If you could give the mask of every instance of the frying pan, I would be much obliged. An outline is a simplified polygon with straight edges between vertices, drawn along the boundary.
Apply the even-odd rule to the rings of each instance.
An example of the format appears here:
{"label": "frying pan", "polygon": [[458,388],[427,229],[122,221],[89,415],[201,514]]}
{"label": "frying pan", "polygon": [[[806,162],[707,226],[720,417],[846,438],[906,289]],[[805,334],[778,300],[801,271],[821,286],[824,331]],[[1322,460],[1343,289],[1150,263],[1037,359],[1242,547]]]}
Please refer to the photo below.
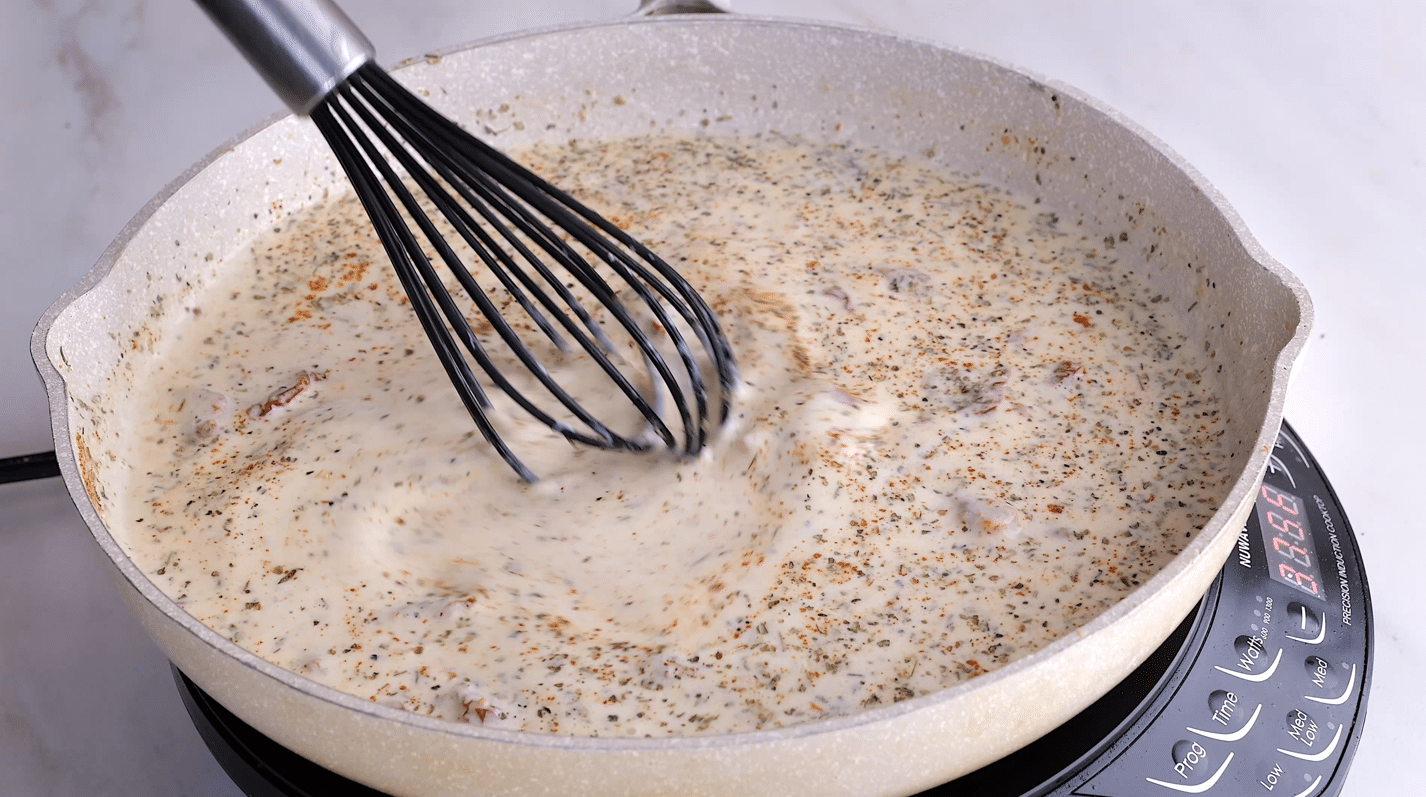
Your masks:
{"label": "frying pan", "polygon": [[[260,732],[324,767],[393,795],[524,794],[905,794],[928,788],[1000,758],[1062,723],[1117,683],[1162,642],[1205,592],[1243,527],[1278,429],[1288,380],[1308,337],[1312,307],[1299,281],[1262,251],[1221,197],[1190,167],[1141,129],[1072,88],[954,48],[857,28],[755,17],[698,14],[641,18],[500,37],[404,64],[398,78],[502,148],[565,138],[634,135],[659,130],[735,133],[768,130],[928,155],[939,166],[1042,199],[1068,223],[1120,243],[1125,259],[1147,264],[1144,276],[1216,366],[1235,477],[1213,517],[1165,568],[1105,613],[1048,646],[993,672],[935,693],[851,715],[766,731],[659,739],[570,738],[504,731],[417,716],[337,692],[263,661],[202,626],[147,580],[112,536],[109,485],[127,466],[114,452],[137,362],[153,354],[164,330],[164,313],[213,276],[205,253],[230,253],[279,219],[346,187],[317,133],[304,118],[280,117],[232,141],[175,181],[127,225],[90,273],[45,313],[32,338],[32,351],[48,391],[56,447],[66,484],[108,563],[122,599],[172,661],[209,694]],[[493,124],[489,111],[504,104],[526,121],[522,128]]]}

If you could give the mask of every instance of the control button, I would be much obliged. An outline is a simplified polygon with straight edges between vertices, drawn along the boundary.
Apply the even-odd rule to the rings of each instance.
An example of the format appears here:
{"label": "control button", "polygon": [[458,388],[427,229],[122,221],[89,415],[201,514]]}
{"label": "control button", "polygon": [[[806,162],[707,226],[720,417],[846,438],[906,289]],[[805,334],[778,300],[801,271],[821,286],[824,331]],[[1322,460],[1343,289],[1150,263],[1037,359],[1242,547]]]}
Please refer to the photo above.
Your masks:
{"label": "control button", "polygon": [[1336,694],[1338,690],[1338,686],[1342,679],[1339,670],[1335,669],[1328,661],[1318,655],[1308,656],[1304,661],[1304,667],[1311,685],[1310,690],[1318,693],[1325,692]]}
{"label": "control button", "polygon": [[1268,660],[1266,653],[1264,638],[1256,635],[1239,635],[1234,642],[1234,650],[1237,657],[1238,667],[1243,671],[1251,673],[1260,671],[1266,664]]}
{"label": "control button", "polygon": [[1323,641],[1325,634],[1325,626],[1320,615],[1304,604],[1297,601],[1293,601],[1288,604],[1287,611],[1287,630],[1285,634],[1289,639],[1310,644],[1317,644]]}
{"label": "control button", "polygon": [[1262,651],[1261,642],[1257,637],[1241,636],[1235,642],[1235,650],[1240,655],[1233,669],[1216,665],[1214,669],[1250,682],[1263,682],[1273,675],[1281,659],[1283,650],[1279,648],[1266,669],[1260,672],[1255,672],[1267,659]]}
{"label": "control button", "polygon": [[1317,742],[1320,729],[1315,719],[1300,709],[1294,709],[1287,713],[1286,722],[1286,730],[1289,737],[1313,752]]}
{"label": "control button", "polygon": [[1320,703],[1330,705],[1339,705],[1347,701],[1353,692],[1356,684],[1357,666],[1352,663],[1346,686],[1340,694],[1333,697],[1327,697],[1307,695],[1305,699]]}
{"label": "control button", "polygon": [[[1285,795],[1283,797],[1307,797],[1316,793],[1316,789],[1322,784],[1323,776],[1319,775],[1314,779],[1310,773],[1303,773],[1301,781],[1305,783],[1310,781],[1310,785],[1298,792],[1294,793],[1286,791],[1293,787],[1290,782],[1294,779],[1287,773],[1291,770],[1279,761],[1266,761],[1259,765],[1256,775],[1256,785],[1266,792]],[[1257,789],[1252,790],[1257,794]],[[1279,792],[1280,787],[1283,791]]]}
{"label": "control button", "polygon": [[1240,698],[1236,693],[1222,689],[1213,691],[1209,696],[1208,705],[1212,722],[1225,727],[1235,724],[1240,707]]}
{"label": "control button", "polygon": [[[1262,710],[1262,704],[1258,704],[1244,723],[1235,731],[1228,732],[1203,730],[1191,727],[1185,729],[1204,738],[1227,742],[1235,742],[1243,738],[1254,726]],[[1238,698],[1234,693],[1218,690],[1210,698],[1210,708],[1217,703],[1218,707],[1211,716],[1213,722],[1227,726],[1233,715],[1238,712]],[[1224,695],[1221,701],[1215,701],[1213,696]]]}
{"label": "control button", "polygon": [[1174,791],[1193,794],[1205,792],[1213,787],[1221,777],[1233,759],[1234,753],[1230,752],[1224,760],[1210,776],[1200,782],[1193,782],[1211,767],[1211,756],[1207,748],[1197,741],[1189,740],[1181,740],[1173,745],[1171,752],[1174,763],[1172,780],[1165,780],[1146,778],[1148,782]]}
{"label": "control button", "polygon": [[1331,740],[1323,747],[1322,740],[1329,729],[1321,727],[1313,717],[1300,709],[1293,709],[1286,716],[1286,734],[1289,740],[1286,748],[1278,748],[1278,752],[1306,761],[1321,761],[1331,755],[1340,739],[1344,726],[1336,724],[1336,731]]}
{"label": "control button", "polygon": [[1263,761],[1259,766],[1256,775],[1256,783],[1268,792],[1283,793],[1276,791],[1279,786],[1285,784],[1289,779],[1289,767],[1284,765],[1279,759],[1270,761]]}

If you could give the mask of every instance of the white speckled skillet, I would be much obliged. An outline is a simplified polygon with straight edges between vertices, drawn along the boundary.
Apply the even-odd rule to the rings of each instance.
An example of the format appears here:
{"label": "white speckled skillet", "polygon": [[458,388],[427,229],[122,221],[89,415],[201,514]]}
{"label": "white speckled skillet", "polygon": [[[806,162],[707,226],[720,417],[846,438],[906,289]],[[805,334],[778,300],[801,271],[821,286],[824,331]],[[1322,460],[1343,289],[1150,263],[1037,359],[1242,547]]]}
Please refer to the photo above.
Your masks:
{"label": "white speckled skillet", "polygon": [[56,445],[67,486],[109,562],[123,598],[168,656],[202,688],[255,728],[322,766],[395,795],[528,794],[853,795],[913,793],[1000,758],[1063,722],[1125,676],[1186,616],[1224,562],[1248,511],[1279,425],[1289,376],[1307,338],[1312,310],[1300,282],[1263,252],[1219,195],[1190,167],[1139,128],[1074,89],[941,45],[848,27],[740,16],[692,15],[629,20],[501,37],[408,64],[398,73],[407,84],[430,91],[431,101],[501,146],[541,139],[634,134],[653,129],[786,132],[928,154],[938,163],[1038,197],[1133,259],[1147,258],[1149,279],[1218,366],[1234,462],[1241,468],[1229,495],[1208,524],[1163,571],[1076,633],[1004,668],[943,691],[849,716],[777,730],[668,739],[570,738],[509,732],[421,717],[336,692],[258,659],[196,622],[147,580],[111,536],[105,486],[126,464],[108,456],[107,442],[125,433],[118,411],[128,390],[128,359],[146,357],[164,330],[163,311],[210,274],[205,253],[229,253],[273,221],[346,184],[310,122],[285,115],[231,142],[174,182],[127,226],[88,276],[45,313],[32,339],[33,354],[49,391]]}

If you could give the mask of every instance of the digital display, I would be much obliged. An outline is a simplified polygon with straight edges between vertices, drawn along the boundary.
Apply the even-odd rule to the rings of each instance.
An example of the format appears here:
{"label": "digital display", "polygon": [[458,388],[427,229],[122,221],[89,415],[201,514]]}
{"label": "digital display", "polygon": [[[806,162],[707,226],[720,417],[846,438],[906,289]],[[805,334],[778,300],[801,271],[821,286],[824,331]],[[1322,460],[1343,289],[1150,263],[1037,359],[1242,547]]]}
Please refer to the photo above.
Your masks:
{"label": "digital display", "polygon": [[1261,488],[1255,507],[1264,542],[1268,567],[1271,578],[1306,594],[1325,600],[1320,569],[1302,499],[1265,483]]}

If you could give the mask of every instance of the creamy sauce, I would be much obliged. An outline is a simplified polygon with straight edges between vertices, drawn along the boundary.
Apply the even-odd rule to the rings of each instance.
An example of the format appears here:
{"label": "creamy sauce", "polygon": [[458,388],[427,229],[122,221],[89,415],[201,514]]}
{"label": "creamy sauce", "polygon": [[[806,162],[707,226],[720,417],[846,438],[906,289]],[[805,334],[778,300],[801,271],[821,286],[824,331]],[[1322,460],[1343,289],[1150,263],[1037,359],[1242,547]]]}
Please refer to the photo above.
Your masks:
{"label": "creamy sauce", "polygon": [[167,339],[145,378],[125,456],[134,466],[110,526],[148,577],[194,616],[244,648],[326,685],[417,713],[511,729],[586,735],[669,735],[775,727],[901,701],[971,679],[1035,651],[1100,614],[1168,563],[1216,509],[1230,482],[1214,385],[1168,309],[1125,264],[1043,206],[905,158],[771,137],[736,139],[670,137],[538,148],[519,157],[626,227],[677,266],[720,313],[745,379],[727,430],[694,461],[576,449],[512,412],[499,413],[502,427],[542,480],[522,485],[476,434],[411,313],[358,204],[341,198],[294,216],[227,263],[224,280],[190,300],[180,334]]}

